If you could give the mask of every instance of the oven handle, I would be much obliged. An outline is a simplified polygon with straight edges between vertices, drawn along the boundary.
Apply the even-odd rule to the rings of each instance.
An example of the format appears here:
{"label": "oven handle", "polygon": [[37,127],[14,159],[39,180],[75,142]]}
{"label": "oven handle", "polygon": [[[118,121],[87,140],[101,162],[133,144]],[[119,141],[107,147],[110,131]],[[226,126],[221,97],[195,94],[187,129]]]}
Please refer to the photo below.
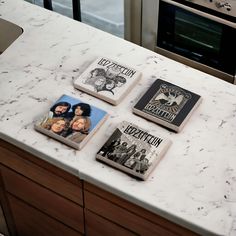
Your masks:
{"label": "oven handle", "polygon": [[175,2],[171,0],[162,0],[162,1],[178,7],[184,9],[188,11],[196,14],[201,16],[212,20],[225,25],[229,26],[233,28],[236,28],[236,23],[229,21],[226,20],[219,17],[217,17],[215,16],[202,11],[189,7],[177,2]]}

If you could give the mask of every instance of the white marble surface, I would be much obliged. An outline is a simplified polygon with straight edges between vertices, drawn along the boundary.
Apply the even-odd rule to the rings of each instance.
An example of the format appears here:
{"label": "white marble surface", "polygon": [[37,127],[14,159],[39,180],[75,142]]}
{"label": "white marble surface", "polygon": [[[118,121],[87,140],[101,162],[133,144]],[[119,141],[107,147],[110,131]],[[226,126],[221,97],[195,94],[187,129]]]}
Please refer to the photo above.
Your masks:
{"label": "white marble surface", "polygon": [[[175,222],[203,235],[236,235],[236,87],[223,81],[168,59],[155,53],[63,16],[53,13],[19,0],[1,0],[0,5],[0,17],[17,24],[23,28],[24,32],[0,57],[0,137],[86,180],[140,205]],[[170,138],[173,142],[171,147],[161,162],[153,172],[147,181],[139,181],[113,168],[100,163],[95,160],[95,154],[121,120],[128,120],[149,129],[153,132]],[[81,151],[76,151],[33,130],[33,124],[50,106],[61,94],[68,94],[93,104],[109,112],[110,117],[97,133]],[[202,103],[187,123],[182,132],[176,134],[132,114],[131,109],[137,100],[157,78],[167,80],[199,94],[204,98]],[[90,62],[100,55],[117,58],[141,71],[143,75],[140,81],[118,106],[114,106],[74,89],[72,85],[73,79],[78,77]]]}

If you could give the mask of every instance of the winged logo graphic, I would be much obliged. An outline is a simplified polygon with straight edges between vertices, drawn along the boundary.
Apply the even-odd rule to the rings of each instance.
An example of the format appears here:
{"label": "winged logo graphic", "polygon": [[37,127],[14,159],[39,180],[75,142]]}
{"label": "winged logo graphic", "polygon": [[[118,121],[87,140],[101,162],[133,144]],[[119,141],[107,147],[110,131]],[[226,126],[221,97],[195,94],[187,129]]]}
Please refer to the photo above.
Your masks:
{"label": "winged logo graphic", "polygon": [[155,99],[155,101],[160,100],[164,100],[165,102],[163,103],[167,106],[172,106],[175,102],[178,105],[180,105],[184,98],[184,96],[183,95],[171,94],[170,91],[167,95],[163,93],[159,94]]}

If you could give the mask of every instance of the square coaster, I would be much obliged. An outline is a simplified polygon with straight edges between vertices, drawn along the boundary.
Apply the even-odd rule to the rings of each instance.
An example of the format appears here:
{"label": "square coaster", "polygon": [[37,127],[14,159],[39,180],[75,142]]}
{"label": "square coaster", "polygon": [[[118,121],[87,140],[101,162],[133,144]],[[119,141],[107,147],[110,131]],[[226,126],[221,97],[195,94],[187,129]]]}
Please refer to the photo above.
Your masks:
{"label": "square coaster", "polygon": [[157,79],[151,86],[147,91],[141,98],[133,108],[133,113],[134,113],[154,122],[177,132],[181,131],[186,122],[192,114],[196,107],[200,104],[201,100],[201,96],[190,91],[168,82],[160,79]]}
{"label": "square coaster", "polygon": [[139,127],[136,125],[126,121],[122,121],[118,126],[110,137],[98,152],[96,156],[97,160],[104,162],[114,167],[140,179],[145,180],[147,179],[149,175],[154,169],[158,163],[162,158],[171,144],[171,141],[168,139],[155,134],[152,134],[148,131]]}
{"label": "square coaster", "polygon": [[38,131],[66,144],[76,149],[81,149],[94,134],[106,119],[108,116],[107,112],[101,109],[84,102],[79,99],[71,97],[67,95],[62,95],[49,109],[47,113],[35,124],[34,128]]}
{"label": "square coaster", "polygon": [[94,61],[74,82],[74,87],[80,90],[99,98],[108,102],[114,105],[118,105],[125,96],[133,87],[141,77],[141,73],[135,69],[128,66],[104,57],[100,57]]}

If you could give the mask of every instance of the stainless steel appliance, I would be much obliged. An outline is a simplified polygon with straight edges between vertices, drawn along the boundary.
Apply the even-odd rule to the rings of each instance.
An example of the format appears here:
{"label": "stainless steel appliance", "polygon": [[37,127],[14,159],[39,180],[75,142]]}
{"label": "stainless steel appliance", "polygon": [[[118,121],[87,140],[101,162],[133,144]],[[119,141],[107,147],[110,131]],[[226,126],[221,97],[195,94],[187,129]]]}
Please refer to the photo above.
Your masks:
{"label": "stainless steel appliance", "polygon": [[168,57],[218,77],[231,83],[236,83],[236,62],[235,58],[236,52],[236,0],[150,0],[143,1],[142,16],[142,46],[148,48]]}

